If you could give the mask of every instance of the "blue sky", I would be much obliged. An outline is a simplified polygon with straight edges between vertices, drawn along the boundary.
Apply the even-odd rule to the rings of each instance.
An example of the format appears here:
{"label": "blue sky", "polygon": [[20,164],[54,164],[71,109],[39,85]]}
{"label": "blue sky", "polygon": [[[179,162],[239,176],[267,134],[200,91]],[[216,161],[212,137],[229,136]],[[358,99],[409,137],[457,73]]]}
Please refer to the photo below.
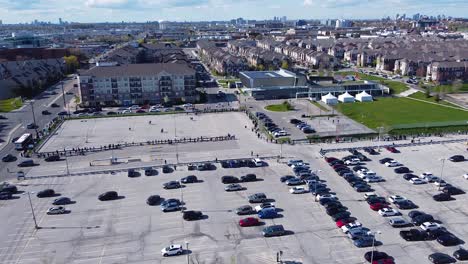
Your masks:
{"label": "blue sky", "polygon": [[444,14],[457,17],[466,17],[468,13],[468,0],[463,0],[0,0],[0,18],[5,23],[29,22],[35,19],[47,21],[57,22],[59,17],[67,21],[88,22],[121,21],[146,21],[169,20],[174,21],[207,20],[227,20],[239,17],[251,19],[269,19],[275,16],[286,16],[292,19],[301,18],[312,19],[335,18],[380,18],[386,16],[394,17],[396,13],[411,15],[415,13],[421,13],[431,15]]}

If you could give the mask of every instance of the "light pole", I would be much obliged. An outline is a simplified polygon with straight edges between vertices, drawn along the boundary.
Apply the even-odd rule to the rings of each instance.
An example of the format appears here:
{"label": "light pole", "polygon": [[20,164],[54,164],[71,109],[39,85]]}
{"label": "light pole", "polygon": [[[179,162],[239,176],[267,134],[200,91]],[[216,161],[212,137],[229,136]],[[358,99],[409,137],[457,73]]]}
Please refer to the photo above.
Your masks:
{"label": "light pole", "polygon": [[66,107],[66,102],[64,88],[64,83],[65,82],[61,81],[61,87],[62,91],[63,103],[65,109]]}
{"label": "light pole", "polygon": [[66,167],[67,176],[70,176],[69,167],[68,160],[66,156],[65,155]]}
{"label": "light pole", "polygon": [[441,167],[440,179],[440,183],[438,187],[438,190],[440,190],[440,188],[442,184],[441,184],[443,177],[443,173],[445,161],[447,159],[443,158],[440,158],[442,159],[438,159],[442,162]]}
{"label": "light pole", "polygon": [[378,150],[380,153],[381,143],[381,135],[383,127],[381,126],[382,127],[378,127],[378,133],[379,131],[378,138]]}
{"label": "light pole", "polygon": [[373,232],[369,231],[368,233],[369,235],[373,235],[372,248],[370,263],[373,263],[375,248],[375,238],[377,234],[381,234],[381,231],[375,231]]}
{"label": "light pole", "polygon": [[189,254],[190,256],[189,247],[189,242],[187,241],[185,241],[185,244],[187,252],[187,264],[189,264]]}
{"label": "light pole", "polygon": [[[317,194],[317,185],[318,179],[314,181],[314,191],[316,197]],[[321,170],[315,170],[314,173],[318,178],[318,172],[321,172]]]}
{"label": "light pole", "polygon": [[33,119],[33,123],[36,134],[36,137],[38,137],[38,129],[37,131],[38,124],[37,126],[36,121],[34,107],[34,100],[32,100],[30,101],[32,114]]}
{"label": "light pole", "polygon": [[25,192],[27,193],[30,206],[31,210],[34,223],[35,227],[35,229],[40,229],[39,225],[38,227],[37,221],[35,215],[34,209],[32,203],[32,201],[30,195],[31,192],[29,191]]}

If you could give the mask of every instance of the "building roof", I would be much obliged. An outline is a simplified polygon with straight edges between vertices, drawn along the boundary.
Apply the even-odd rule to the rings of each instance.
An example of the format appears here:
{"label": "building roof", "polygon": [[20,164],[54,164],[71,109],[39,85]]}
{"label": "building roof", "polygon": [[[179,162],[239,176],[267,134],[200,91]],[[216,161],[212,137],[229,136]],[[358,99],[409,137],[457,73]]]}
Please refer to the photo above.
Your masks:
{"label": "building roof", "polygon": [[283,70],[278,70],[280,71],[244,71],[240,73],[242,74],[249,78],[256,79],[272,78],[289,77],[295,77],[295,74],[291,72]]}
{"label": "building roof", "polygon": [[155,75],[161,72],[166,72],[170,74],[177,74],[194,75],[196,72],[185,64],[171,63],[151,63],[149,64],[129,64],[117,66],[106,66],[94,67],[86,71],[80,73],[80,75],[85,76],[107,77],[116,76],[132,76]]}

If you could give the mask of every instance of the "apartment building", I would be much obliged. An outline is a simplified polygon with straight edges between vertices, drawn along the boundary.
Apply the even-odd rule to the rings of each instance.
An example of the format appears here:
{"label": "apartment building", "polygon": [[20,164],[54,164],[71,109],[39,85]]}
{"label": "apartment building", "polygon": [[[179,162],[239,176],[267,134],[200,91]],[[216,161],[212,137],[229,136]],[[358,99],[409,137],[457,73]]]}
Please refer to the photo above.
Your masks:
{"label": "apartment building", "polygon": [[79,73],[80,95],[82,103],[86,106],[118,106],[122,105],[126,106],[136,104],[156,104],[174,102],[195,102],[197,98],[195,71],[185,64],[169,63],[158,63],[154,64],[130,64],[115,66],[103,66],[95,67]]}

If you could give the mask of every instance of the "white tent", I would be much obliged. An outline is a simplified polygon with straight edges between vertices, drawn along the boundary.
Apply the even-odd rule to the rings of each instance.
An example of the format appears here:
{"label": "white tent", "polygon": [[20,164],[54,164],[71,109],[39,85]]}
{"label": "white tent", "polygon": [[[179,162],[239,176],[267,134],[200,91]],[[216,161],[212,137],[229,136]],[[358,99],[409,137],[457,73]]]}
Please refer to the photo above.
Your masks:
{"label": "white tent", "polygon": [[338,103],[337,98],[330,93],[326,94],[328,95],[322,96],[321,101],[329,105],[334,105]]}
{"label": "white tent", "polygon": [[355,101],[354,97],[347,92],[344,93],[338,96],[338,100],[343,103],[353,102]]}
{"label": "white tent", "polygon": [[356,100],[362,102],[368,102],[373,101],[373,97],[364,91],[356,95]]}

